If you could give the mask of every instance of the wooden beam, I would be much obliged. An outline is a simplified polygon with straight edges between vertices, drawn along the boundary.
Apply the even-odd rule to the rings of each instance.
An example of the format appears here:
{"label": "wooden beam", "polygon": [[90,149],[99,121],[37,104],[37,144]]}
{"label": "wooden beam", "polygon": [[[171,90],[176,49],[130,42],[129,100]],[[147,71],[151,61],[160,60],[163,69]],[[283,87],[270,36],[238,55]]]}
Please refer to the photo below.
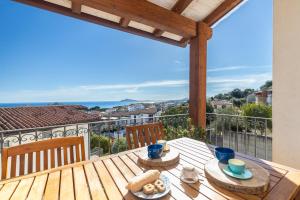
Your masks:
{"label": "wooden beam", "polygon": [[195,126],[197,127],[206,128],[206,75],[207,69],[207,42],[211,35],[211,28],[206,24],[202,22],[198,22],[197,27],[197,36],[190,40],[190,79],[189,88],[190,92],[189,97],[189,108],[190,116]]}
{"label": "wooden beam", "polygon": [[172,11],[176,13],[181,14],[190,4],[193,0],[178,0],[174,6],[173,5]]}
{"label": "wooden beam", "polygon": [[173,45],[175,45],[181,47],[185,47],[185,44],[183,44],[177,41],[168,38],[162,37],[158,38],[153,35],[153,34],[143,31],[130,27],[123,27],[118,23],[117,23],[107,20],[100,18],[84,13],[79,14],[72,12],[72,10],[68,8],[67,8],[54,4],[41,0],[13,0],[17,2],[18,2],[32,6],[60,14],[82,20],[92,23],[115,29],[123,31],[129,33],[141,36],[155,40]]}
{"label": "wooden beam", "polygon": [[196,36],[196,22],[188,18],[164,8],[150,2],[146,0],[132,0],[128,1],[120,0],[84,0],[83,5],[106,12],[119,16],[121,16],[134,21],[156,28],[176,34],[188,38]]}
{"label": "wooden beam", "polygon": [[[175,12],[176,13],[181,14],[188,6],[193,0],[178,0],[174,6],[172,7],[171,11]],[[153,33],[156,37],[161,37],[164,32],[164,31],[159,29],[155,29]]]}
{"label": "wooden beam", "polygon": [[244,0],[226,0],[219,6],[210,14],[202,21],[210,26],[211,26],[221,19],[223,17],[229,12],[243,1]]}
{"label": "wooden beam", "polygon": [[80,0],[72,0],[72,11],[75,13],[80,14],[81,12],[81,6],[82,4]]}
{"label": "wooden beam", "polygon": [[126,18],[121,18],[120,23],[121,26],[124,27],[128,27],[128,26],[130,22],[130,20]]}

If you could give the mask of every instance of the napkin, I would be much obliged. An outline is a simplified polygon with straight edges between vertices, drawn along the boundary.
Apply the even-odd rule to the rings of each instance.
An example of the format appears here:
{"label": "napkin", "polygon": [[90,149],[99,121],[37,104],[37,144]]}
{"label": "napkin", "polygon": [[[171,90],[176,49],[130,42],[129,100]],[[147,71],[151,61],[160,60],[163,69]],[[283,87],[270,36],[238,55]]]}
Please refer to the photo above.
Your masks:
{"label": "napkin", "polygon": [[129,181],[127,186],[126,187],[127,189],[133,191],[131,192],[136,192],[140,191],[143,187],[145,185],[149,183],[151,183],[160,178],[160,172],[157,170],[148,170],[148,171],[140,175],[133,178]]}

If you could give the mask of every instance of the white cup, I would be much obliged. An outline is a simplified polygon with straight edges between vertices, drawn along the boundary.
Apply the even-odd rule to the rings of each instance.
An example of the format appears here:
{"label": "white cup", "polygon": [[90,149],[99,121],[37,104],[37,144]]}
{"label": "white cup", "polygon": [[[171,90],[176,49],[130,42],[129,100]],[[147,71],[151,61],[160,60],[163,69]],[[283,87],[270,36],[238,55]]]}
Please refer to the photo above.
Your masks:
{"label": "white cup", "polygon": [[182,173],[182,177],[185,179],[198,180],[198,176],[199,172],[198,171],[195,167],[191,166],[187,165],[189,166],[183,166]]}

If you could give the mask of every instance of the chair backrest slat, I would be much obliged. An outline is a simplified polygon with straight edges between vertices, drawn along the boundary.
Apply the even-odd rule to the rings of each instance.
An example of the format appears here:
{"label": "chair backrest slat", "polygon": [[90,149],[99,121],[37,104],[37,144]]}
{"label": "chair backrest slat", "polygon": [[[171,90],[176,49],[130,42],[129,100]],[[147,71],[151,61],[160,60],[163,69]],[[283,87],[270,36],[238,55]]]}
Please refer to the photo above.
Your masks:
{"label": "chair backrest slat", "polygon": [[36,172],[39,172],[40,170],[40,151],[37,151],[36,154]]}
{"label": "chair backrest slat", "polygon": [[58,166],[61,166],[62,164],[62,160],[61,155],[62,151],[61,153],[61,147],[58,147],[57,150],[57,154]]}
{"label": "chair backrest slat", "polygon": [[50,155],[51,159],[51,168],[54,168],[55,166],[55,153],[54,148],[52,148],[50,149],[50,153],[51,157]]}
{"label": "chair backrest slat", "polygon": [[128,146],[128,149],[137,148],[145,146],[145,142],[147,145],[154,144],[155,144],[157,140],[163,139],[164,135],[164,132],[162,123],[158,122],[159,123],[154,123],[142,125],[132,126],[127,126],[126,129],[126,138]]}
{"label": "chair backrest slat", "polygon": [[70,153],[70,162],[73,163],[75,162],[74,157],[74,147],[72,144],[69,149]]}
{"label": "chair backrest slat", "polygon": [[33,152],[29,152],[31,153],[28,153],[28,173],[32,173],[32,172],[33,162],[32,164],[33,160]]}
{"label": "chair backrest slat", "polygon": [[67,157],[68,153],[67,155],[68,150],[67,152],[68,149],[67,146],[65,146],[63,147],[64,157],[64,165],[68,164],[68,159]]}
{"label": "chair backrest slat", "polygon": [[25,159],[25,154],[21,154],[19,157],[20,161],[20,165],[19,176],[22,175],[24,175],[24,171]]}
{"label": "chair backrest slat", "polygon": [[[63,161],[64,165],[68,163],[68,152],[67,150],[69,147],[71,163],[81,161],[85,160],[84,140],[82,136],[80,137],[75,137],[57,138],[29,143],[16,146],[8,148],[3,148],[2,159],[2,179],[11,178],[15,177],[17,175],[25,175],[25,169],[27,169],[27,173],[32,173],[35,165],[35,172],[41,171],[41,152],[43,152],[43,157],[42,164],[44,170],[48,169],[49,164],[51,169],[57,166],[61,166]],[[8,160],[9,156],[11,159],[11,163],[9,168],[8,164]],[[76,161],[74,158],[74,147],[75,145]],[[17,158],[19,158],[19,163],[17,166]],[[34,158],[35,154],[35,161],[33,164]],[[63,158],[62,158],[62,150],[63,152]],[[27,163],[27,166],[24,165]]]}
{"label": "chair backrest slat", "polygon": [[75,145],[76,153],[76,162],[79,162],[80,161],[79,150],[79,144],[77,144]]}
{"label": "chair backrest slat", "polygon": [[12,156],[11,159],[11,175],[13,178],[16,174],[16,156]]}

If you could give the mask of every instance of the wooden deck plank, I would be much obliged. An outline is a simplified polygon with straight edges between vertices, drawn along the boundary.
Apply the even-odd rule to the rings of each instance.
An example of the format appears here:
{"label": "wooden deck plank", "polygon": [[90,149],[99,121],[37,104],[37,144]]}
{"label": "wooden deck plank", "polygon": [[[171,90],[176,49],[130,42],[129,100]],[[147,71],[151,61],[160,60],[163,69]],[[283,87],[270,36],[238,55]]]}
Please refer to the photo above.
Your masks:
{"label": "wooden deck plank", "polygon": [[[281,165],[273,162],[260,159],[237,152],[236,155],[238,157],[245,158],[256,162],[262,166],[262,167],[270,169],[276,171],[281,174],[285,174],[289,171],[292,170],[296,170],[289,167]],[[190,145],[194,144],[196,146],[207,149],[213,153],[215,148],[213,145],[207,144],[203,142],[195,140],[188,138],[182,138],[179,142]],[[176,142],[178,142],[178,140],[173,141]]]}
{"label": "wooden deck plank", "polygon": [[123,199],[123,198],[118,188],[114,182],[108,171],[104,165],[102,161],[98,161],[94,162],[94,165],[102,183],[106,193],[109,199],[119,200]]}
{"label": "wooden deck plank", "polygon": [[[116,162],[114,163],[118,163],[117,165],[119,169],[123,174],[125,177],[128,177],[128,181],[129,180],[134,177],[134,176],[139,174],[143,172],[143,170],[134,163],[130,158],[126,156],[127,157],[123,157],[123,160],[119,157],[112,159]],[[160,199],[162,200],[176,200],[169,194],[162,198]],[[132,168],[129,169],[128,166],[124,163],[124,159]],[[137,167],[132,167],[134,165]],[[120,161],[115,161],[118,160]],[[124,175],[125,173],[126,175]]]}
{"label": "wooden deck plank", "polygon": [[[198,157],[197,153],[199,152],[194,150],[198,148],[194,147],[188,147],[181,145],[176,144],[178,143],[173,143],[169,145],[178,150],[183,154],[187,155],[195,160],[197,156]],[[271,176],[270,177],[271,180],[276,182],[280,180],[280,176],[281,177],[284,175],[277,173],[279,172],[274,171],[274,170],[267,167],[261,166],[263,167],[267,170],[268,170]],[[202,161],[200,162],[204,164],[207,162],[201,158],[200,158],[196,160]],[[253,163],[253,160],[249,160],[252,161]],[[241,158],[244,159],[246,158]],[[196,157],[194,157],[195,155]],[[257,164],[259,164],[258,162]]]}
{"label": "wooden deck plank", "polygon": [[14,193],[11,198],[11,200],[23,200],[27,199],[27,196],[32,184],[34,180],[34,177],[30,177],[32,178],[28,178],[21,180]]}
{"label": "wooden deck plank", "polygon": [[[204,195],[198,190],[193,188],[188,184],[181,182],[180,178],[177,177],[172,174],[165,169],[163,167],[162,170],[164,170],[162,173],[167,176],[170,180],[171,183],[183,192],[184,192],[190,197],[194,199],[210,199]],[[138,157],[133,153],[128,154],[128,155],[136,164],[138,160]],[[216,195],[215,196],[215,197],[211,199],[217,200],[221,199],[223,200],[226,198],[215,198],[220,196]]]}
{"label": "wooden deck plank", "polygon": [[102,161],[108,170],[109,169],[110,174],[120,191],[124,198],[124,199],[128,200],[135,199],[139,199],[136,197],[129,191],[125,188],[128,182],[126,180],[115,165],[114,164],[111,159],[106,159]]}
{"label": "wooden deck plank", "polygon": [[76,200],[86,200],[90,199],[90,195],[88,186],[87,181],[85,177],[85,174],[83,166],[81,165],[82,166],[77,166],[73,168],[74,181],[75,189],[75,196]]}
{"label": "wooden deck plank", "polygon": [[74,194],[73,179],[73,175],[72,168],[66,168],[68,169],[64,169],[61,171],[61,175],[60,192],[60,199],[68,199],[70,200],[75,199]]}
{"label": "wooden deck plank", "polygon": [[54,200],[59,198],[59,194],[60,180],[60,171],[55,171],[57,172],[49,173],[48,180],[46,185],[44,199],[47,200]]}
{"label": "wooden deck plank", "polygon": [[45,187],[47,182],[48,174],[44,174],[42,175],[36,176],[33,183],[27,198],[29,200],[41,200],[44,194]]}
{"label": "wooden deck plank", "polygon": [[[275,168],[271,165],[255,158],[251,158],[251,157],[245,155],[241,156],[240,155],[239,153],[236,153],[237,158],[248,159],[253,162],[253,161],[255,162],[267,170],[268,170],[271,175],[279,178],[283,177],[286,173],[287,171],[280,168],[275,167]],[[195,143],[198,142],[198,141],[192,142],[188,140],[183,140],[185,141],[179,141],[184,144],[185,144],[185,148],[192,148],[203,152],[205,150],[212,152],[211,154],[213,154],[213,149],[211,149],[211,147],[207,145],[206,146],[199,141],[200,143],[198,144]],[[177,145],[178,140],[173,144],[176,145]],[[268,162],[267,160],[266,162]]]}
{"label": "wooden deck plank", "polygon": [[296,172],[290,172],[273,188],[272,192],[268,194],[265,198],[266,200],[270,200],[274,199],[278,200],[293,199],[297,196],[296,195],[300,190],[300,172],[294,173]]}
{"label": "wooden deck plank", "polygon": [[[170,185],[171,190],[171,194],[172,198],[180,200],[183,199],[193,199],[192,197],[188,196],[188,195],[173,184]],[[135,164],[137,164],[137,162],[136,158],[135,158],[133,153],[129,153],[128,155],[127,153],[128,158],[130,158],[130,161]],[[144,171],[142,170],[147,170],[142,168],[140,170],[135,172],[136,176],[137,175]],[[157,168],[161,171],[162,169]],[[128,163],[130,162],[128,161],[127,161]],[[205,197],[204,199],[206,199]]]}
{"label": "wooden deck plank", "polygon": [[0,193],[1,200],[9,200],[10,198],[13,194],[20,181],[14,181],[16,182],[11,182],[4,185],[1,190]]}
{"label": "wooden deck plank", "polygon": [[121,172],[126,179],[128,181],[135,176],[133,173],[127,166],[120,158],[121,157],[116,157],[112,158],[113,161],[117,167]]}
{"label": "wooden deck plank", "polygon": [[103,200],[107,200],[107,198],[105,194],[105,192],[101,183],[98,177],[98,175],[94,167],[93,163],[88,163],[84,165],[85,170],[87,179],[88,181],[89,188],[91,193],[92,199],[96,200],[99,199]]}
{"label": "wooden deck plank", "polygon": [[[130,179],[146,170],[137,164],[137,152],[142,149],[137,149],[114,155],[110,155],[95,161],[89,161],[72,164],[11,179],[0,181],[0,199],[47,199],[96,199],[110,200],[127,199],[125,200],[137,199],[124,187]],[[237,157],[253,161],[270,171],[270,187],[265,196],[251,195],[230,192],[211,183],[205,177],[203,169],[206,162],[214,157],[213,152],[214,147],[208,144],[198,141],[186,138],[181,138],[169,142],[170,146],[180,152],[180,160],[178,165],[170,168],[157,168],[171,180],[171,191],[163,200],[175,199],[179,200],[190,199],[211,199],[216,200],[237,199],[258,200],[264,197],[266,200],[273,199],[279,200],[288,199],[293,199],[299,190],[300,182],[300,171],[271,162],[249,157],[245,155],[241,155],[237,153]],[[180,181],[180,175],[183,165],[192,164],[201,174],[201,179],[200,183],[188,185]]]}
{"label": "wooden deck plank", "polygon": [[[190,185],[195,189],[200,189],[200,193],[201,192],[209,197],[213,199],[245,199],[241,197],[236,195],[233,193],[221,188],[216,186],[213,186],[210,184],[209,183],[205,177],[203,169],[201,169],[194,165],[195,168],[200,172],[200,176],[202,180],[198,183]],[[182,159],[181,159],[178,165],[171,169],[169,169],[167,170],[178,178],[180,178],[181,171],[182,169],[182,165],[191,165],[191,164],[186,162],[182,164]],[[132,156],[133,159],[137,159],[137,155],[135,152],[135,157]]]}

